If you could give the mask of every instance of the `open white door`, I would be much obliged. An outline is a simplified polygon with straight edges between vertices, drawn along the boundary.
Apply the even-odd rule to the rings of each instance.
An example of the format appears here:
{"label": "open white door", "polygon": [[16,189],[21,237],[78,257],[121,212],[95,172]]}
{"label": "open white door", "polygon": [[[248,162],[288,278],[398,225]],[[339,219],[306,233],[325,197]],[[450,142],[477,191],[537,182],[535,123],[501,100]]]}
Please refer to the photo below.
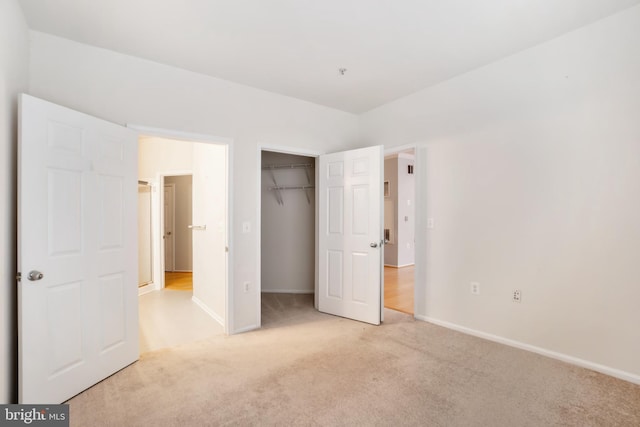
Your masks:
{"label": "open white door", "polygon": [[226,178],[227,161],[226,146],[206,143],[193,143],[193,212],[192,217],[193,243],[193,300],[219,323],[225,327],[226,307],[227,265],[227,217],[227,185]]}
{"label": "open white door", "polygon": [[61,403],[138,359],[137,240],[137,134],[126,128],[23,94],[20,107],[18,250],[18,270],[22,273],[18,287],[19,359],[19,403]]}
{"label": "open white door", "polygon": [[360,149],[319,156],[319,175],[318,179],[319,195],[319,270],[318,309],[323,312],[378,325],[381,321],[382,299],[382,188],[383,146]]}

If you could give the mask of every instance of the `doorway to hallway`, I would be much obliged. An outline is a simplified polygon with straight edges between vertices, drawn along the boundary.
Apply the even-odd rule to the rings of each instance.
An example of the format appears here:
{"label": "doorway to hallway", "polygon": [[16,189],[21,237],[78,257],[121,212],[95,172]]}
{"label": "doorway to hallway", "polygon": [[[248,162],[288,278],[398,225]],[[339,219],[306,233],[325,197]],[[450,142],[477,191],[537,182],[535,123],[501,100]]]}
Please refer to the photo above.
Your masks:
{"label": "doorway to hallway", "polygon": [[140,149],[139,179],[151,183],[154,188],[152,195],[152,236],[153,282],[139,298],[140,328],[140,347],[143,352],[182,344],[225,332],[227,301],[228,263],[227,243],[228,201],[228,148],[226,144],[207,143],[183,139],[172,139],[156,136],[142,136],[139,141]]}
{"label": "doorway to hallway", "polygon": [[414,314],[415,275],[415,177],[414,173],[415,155],[415,149],[411,148],[400,151],[386,154],[384,164],[384,237],[385,241],[384,252],[384,307],[410,314]]}
{"label": "doorway to hallway", "polygon": [[414,314],[414,282],[415,266],[412,265],[399,268],[387,266],[384,267],[384,307],[408,314]]}

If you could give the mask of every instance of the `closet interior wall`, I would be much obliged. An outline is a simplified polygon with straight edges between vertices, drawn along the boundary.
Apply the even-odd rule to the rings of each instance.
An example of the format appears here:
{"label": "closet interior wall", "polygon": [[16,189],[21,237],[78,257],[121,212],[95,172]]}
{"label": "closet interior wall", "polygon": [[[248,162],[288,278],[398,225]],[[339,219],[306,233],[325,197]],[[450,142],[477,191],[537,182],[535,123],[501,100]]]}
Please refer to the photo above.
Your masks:
{"label": "closet interior wall", "polygon": [[[262,151],[261,204],[261,292],[280,293],[314,293],[315,261],[315,158],[267,151]],[[273,187],[286,187],[277,190]]]}

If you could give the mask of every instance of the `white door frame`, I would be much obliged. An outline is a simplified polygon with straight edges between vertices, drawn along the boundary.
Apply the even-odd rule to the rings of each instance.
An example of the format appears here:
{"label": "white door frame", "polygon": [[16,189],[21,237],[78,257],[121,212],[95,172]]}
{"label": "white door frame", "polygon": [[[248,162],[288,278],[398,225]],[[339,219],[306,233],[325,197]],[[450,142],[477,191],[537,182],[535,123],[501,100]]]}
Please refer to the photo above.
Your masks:
{"label": "white door frame", "polygon": [[[165,187],[171,187],[173,192],[172,209],[172,223],[171,229],[172,235],[171,240],[173,248],[172,249],[172,259],[173,271],[175,271],[175,192],[176,186],[172,183],[169,184],[165,183],[164,179],[166,175],[161,175],[159,182],[159,185],[163,190],[160,197],[160,206],[164,208],[165,199],[164,192]],[[162,240],[164,243],[161,247],[163,251],[161,261],[162,266],[161,271],[166,273],[166,238]],[[161,235],[165,236],[166,229],[165,218],[165,212],[162,208],[160,214],[161,219],[160,223],[162,228]],[[164,274],[162,274],[162,288],[164,288]]]}
{"label": "white door frame", "polygon": [[[225,244],[228,249],[226,263],[225,310],[224,326],[225,334],[230,334],[234,329],[232,324],[234,317],[232,312],[233,304],[233,272],[232,268],[234,251],[231,242],[233,242],[233,182],[231,178],[233,175],[232,171],[233,163],[233,139],[231,138],[164,129],[137,125],[127,124],[127,127],[137,131],[139,135],[152,136],[177,140],[188,142],[222,145],[227,147],[226,166],[226,240]],[[164,185],[164,176],[181,175],[185,175],[192,174],[192,171],[173,171],[160,176],[160,184]],[[164,253],[161,254],[162,269],[164,269]],[[164,273],[162,275],[162,287],[164,287]],[[161,203],[164,191],[160,190]]]}
{"label": "white door frame", "polygon": [[[389,147],[384,149],[385,156],[401,152],[410,149],[414,149],[414,174],[415,178],[414,197],[414,209],[415,223],[414,234],[415,238],[414,255],[414,311],[413,316],[424,314],[422,308],[419,304],[423,302],[426,292],[426,238],[427,220],[424,216],[426,215],[426,201],[423,195],[424,191],[423,179],[426,175],[425,166],[422,154],[427,151],[425,145],[416,143],[393,147]],[[384,294],[382,297],[384,302]]]}
{"label": "white door frame", "polygon": [[[266,151],[316,158],[327,152],[321,151],[304,149],[277,145],[263,144],[259,143],[257,149],[257,195],[257,219],[255,228],[257,236],[257,261],[255,282],[256,284],[256,294],[257,326],[245,329],[249,330],[261,327],[261,260],[261,229],[262,181],[262,152]],[[316,295],[318,291],[318,262],[317,241],[314,245],[315,255],[314,291]],[[315,216],[315,226],[314,235],[317,240],[318,228],[318,192],[314,190],[316,207]],[[315,172],[315,182],[317,182],[318,174],[317,168],[314,168]],[[314,299],[314,305],[317,310],[317,299]]]}

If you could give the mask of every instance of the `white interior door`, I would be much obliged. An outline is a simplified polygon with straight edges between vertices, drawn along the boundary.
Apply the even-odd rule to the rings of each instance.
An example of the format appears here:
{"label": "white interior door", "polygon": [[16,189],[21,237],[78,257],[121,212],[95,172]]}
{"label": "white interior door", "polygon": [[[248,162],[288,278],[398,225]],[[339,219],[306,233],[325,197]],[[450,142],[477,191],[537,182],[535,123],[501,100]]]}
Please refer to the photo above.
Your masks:
{"label": "white interior door", "polygon": [[193,299],[209,314],[224,326],[225,322],[227,271],[227,163],[226,146],[213,144],[199,143],[194,143],[192,190],[193,211],[192,215],[193,275]]}
{"label": "white interior door", "polygon": [[19,402],[24,403],[61,403],[138,359],[137,248],[137,135],[126,128],[23,94],[20,109],[18,248],[18,269],[23,277],[18,285],[19,346]]}
{"label": "white interior door", "polygon": [[175,271],[175,238],[174,234],[175,222],[175,184],[164,184],[164,207],[163,211],[164,221],[163,237],[164,241],[165,267],[165,271]]}
{"label": "white interior door", "polygon": [[318,184],[319,190],[319,270],[318,307],[320,311],[377,325],[381,322],[382,299],[382,192],[383,146],[377,146],[320,156]]}

